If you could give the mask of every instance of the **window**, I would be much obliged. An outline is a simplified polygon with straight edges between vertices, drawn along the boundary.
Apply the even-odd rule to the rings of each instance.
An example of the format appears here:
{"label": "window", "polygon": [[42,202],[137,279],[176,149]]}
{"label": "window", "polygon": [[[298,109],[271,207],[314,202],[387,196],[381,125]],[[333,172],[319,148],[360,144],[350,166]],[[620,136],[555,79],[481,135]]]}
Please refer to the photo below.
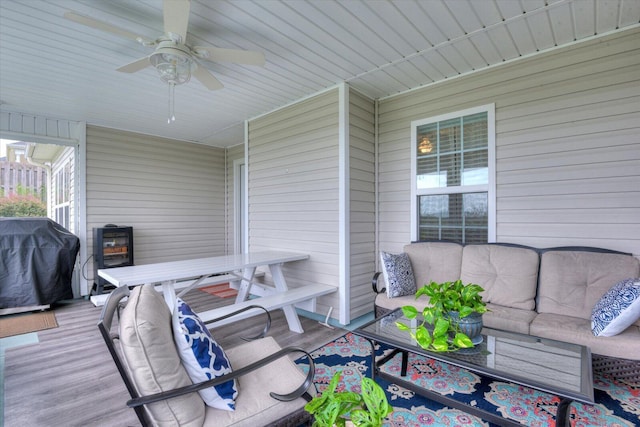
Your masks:
{"label": "window", "polygon": [[493,104],[449,114],[412,122],[412,240],[451,240],[463,243],[482,243],[495,241],[495,108]]}
{"label": "window", "polygon": [[55,189],[54,198],[54,204],[53,208],[54,220],[59,224],[69,230],[71,230],[70,225],[70,208],[71,194],[70,190],[71,184],[70,180],[71,172],[72,162],[68,161],[55,173],[54,182]]}

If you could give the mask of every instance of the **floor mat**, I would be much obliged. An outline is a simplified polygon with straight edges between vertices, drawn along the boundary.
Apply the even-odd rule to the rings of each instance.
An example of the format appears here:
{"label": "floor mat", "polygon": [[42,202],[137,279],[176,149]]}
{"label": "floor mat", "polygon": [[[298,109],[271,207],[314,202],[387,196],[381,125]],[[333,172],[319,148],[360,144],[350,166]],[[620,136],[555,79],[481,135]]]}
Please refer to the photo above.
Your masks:
{"label": "floor mat", "polygon": [[9,315],[0,317],[0,338],[33,332],[58,327],[57,321],[53,311],[45,311],[36,313]]}

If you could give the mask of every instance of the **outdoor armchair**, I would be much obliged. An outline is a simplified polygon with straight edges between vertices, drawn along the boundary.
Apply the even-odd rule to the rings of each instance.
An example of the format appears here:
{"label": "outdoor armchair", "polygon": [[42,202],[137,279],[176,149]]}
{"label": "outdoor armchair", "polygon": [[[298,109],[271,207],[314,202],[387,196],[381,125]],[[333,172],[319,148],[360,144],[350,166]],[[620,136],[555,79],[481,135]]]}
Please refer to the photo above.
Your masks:
{"label": "outdoor armchair", "polygon": [[[127,405],[134,409],[142,425],[193,426],[261,426],[298,426],[308,421],[309,416],[302,408],[315,392],[312,382],[315,371],[312,356],[302,349],[293,347],[281,348],[272,337],[265,337],[271,317],[267,311],[267,325],[259,336],[233,348],[224,350],[233,368],[232,372],[203,382],[193,383],[184,366],[174,339],[172,315],[163,298],[151,285],[137,286],[130,292],[127,287],[118,288],[111,293],[103,308],[98,326],[113,359],[131,397]],[[237,394],[234,411],[214,408],[206,405],[198,392],[236,379]],[[294,353],[300,353],[307,357],[310,368],[306,376],[288,356]],[[118,325],[111,326],[116,312],[119,318]],[[257,306],[242,309],[265,309]],[[122,300],[127,297],[126,305]]]}

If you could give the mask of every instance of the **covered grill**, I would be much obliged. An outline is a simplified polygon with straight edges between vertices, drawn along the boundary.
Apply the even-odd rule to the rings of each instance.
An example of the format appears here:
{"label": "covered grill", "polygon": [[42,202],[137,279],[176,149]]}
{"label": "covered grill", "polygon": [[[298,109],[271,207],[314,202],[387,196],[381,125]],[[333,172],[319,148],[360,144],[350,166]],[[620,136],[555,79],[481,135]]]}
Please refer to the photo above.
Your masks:
{"label": "covered grill", "polygon": [[73,298],[72,285],[72,278],[75,261],[80,247],[79,238],[48,218],[0,218],[0,309],[51,304],[59,300]]}

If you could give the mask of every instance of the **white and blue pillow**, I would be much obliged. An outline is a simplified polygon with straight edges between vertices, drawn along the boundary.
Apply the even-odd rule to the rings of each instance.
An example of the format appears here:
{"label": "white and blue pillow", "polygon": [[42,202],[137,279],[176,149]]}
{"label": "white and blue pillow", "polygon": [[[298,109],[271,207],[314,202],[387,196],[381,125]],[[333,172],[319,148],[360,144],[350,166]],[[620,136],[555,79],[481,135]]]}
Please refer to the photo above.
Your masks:
{"label": "white and blue pillow", "polygon": [[[174,309],[172,322],[175,342],[183,364],[193,383],[198,383],[233,372],[229,360],[221,347],[213,338],[203,322],[182,299],[178,298]],[[237,385],[235,380],[230,380],[214,387],[203,389],[198,392],[205,403],[211,407],[231,411],[235,410],[235,400],[237,396]]]}
{"label": "white and blue pillow", "polygon": [[620,281],[615,285],[597,302],[592,311],[592,331],[595,336],[613,336],[620,333],[640,318],[640,278],[631,278]]}
{"label": "white and blue pillow", "polygon": [[417,290],[413,271],[409,256],[405,253],[397,254],[393,254],[385,252],[381,252],[381,261],[383,273],[387,287],[387,297],[392,298],[402,296],[415,294]]}

